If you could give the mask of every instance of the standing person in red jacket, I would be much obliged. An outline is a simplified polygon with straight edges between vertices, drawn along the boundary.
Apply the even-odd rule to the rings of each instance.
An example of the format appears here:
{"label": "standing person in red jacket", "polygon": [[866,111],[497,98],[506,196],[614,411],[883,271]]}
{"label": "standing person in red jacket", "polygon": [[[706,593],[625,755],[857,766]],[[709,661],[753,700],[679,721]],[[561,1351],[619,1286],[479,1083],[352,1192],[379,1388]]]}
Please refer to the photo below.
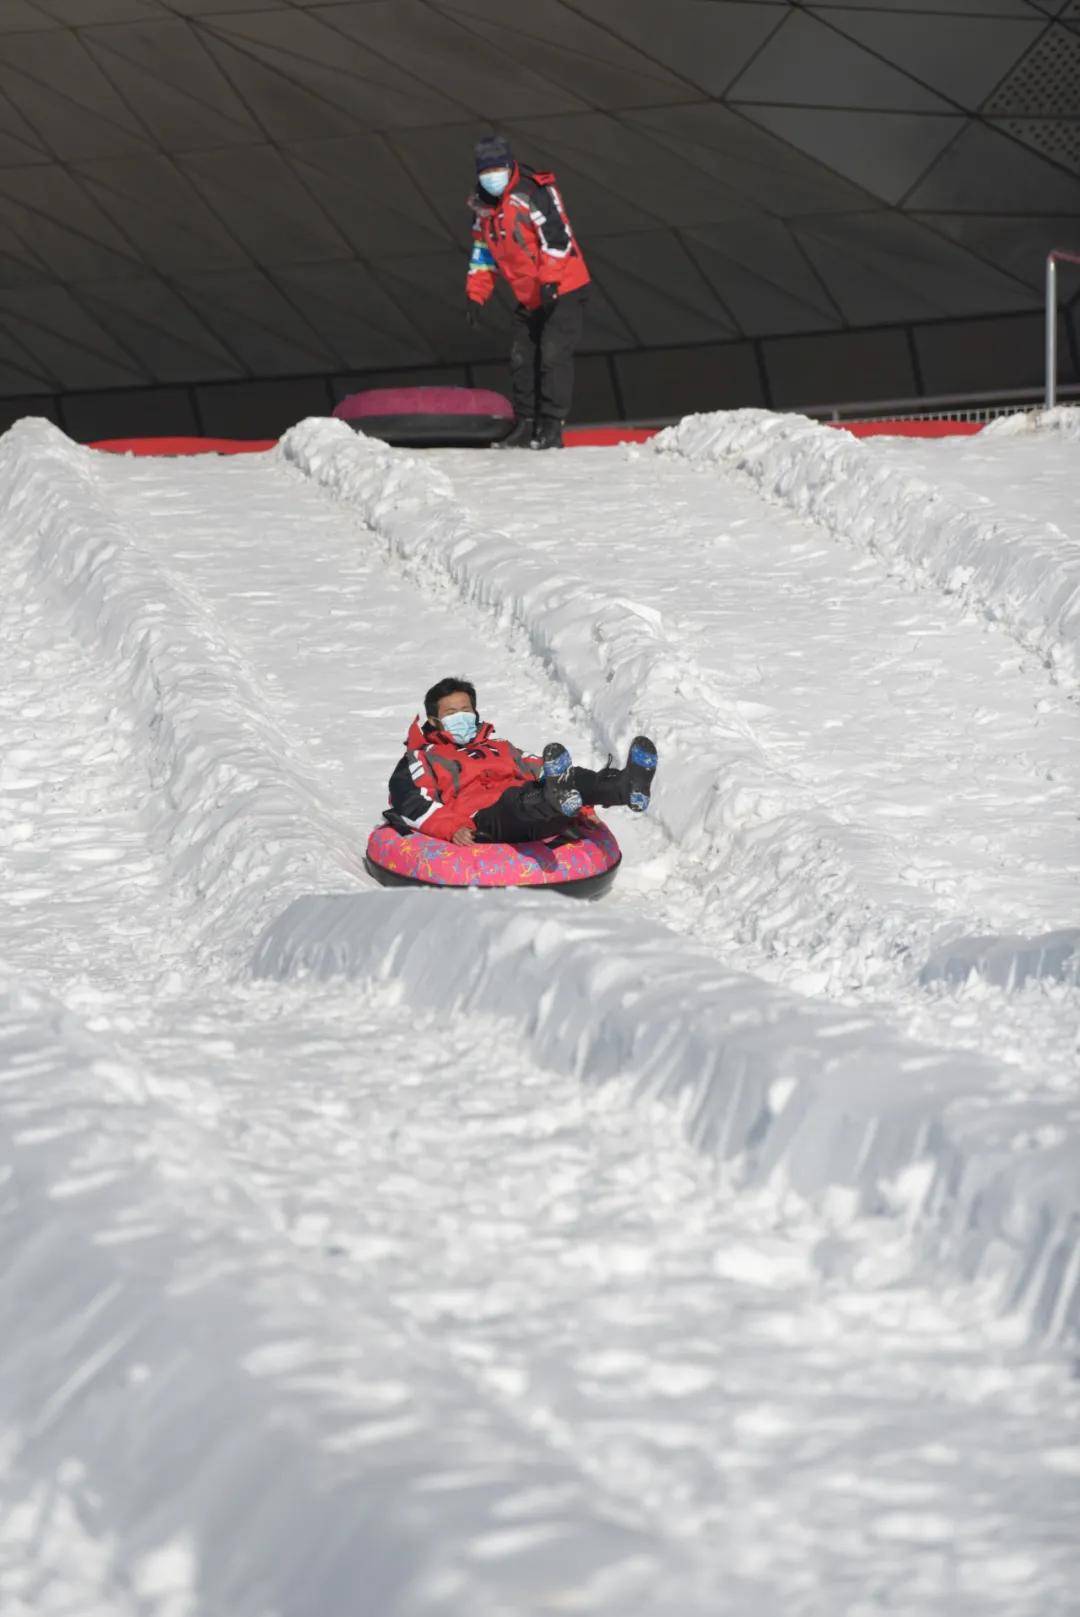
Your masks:
{"label": "standing person in red jacket", "polygon": [[573,233],[553,174],[536,172],[516,162],[507,140],[492,134],[478,141],[475,151],[478,191],[469,201],[474,213],[473,248],[466,279],[467,319],[475,325],[479,309],[490,299],[500,272],[517,298],[510,362],[516,425],[500,447],[562,448],[562,429],[572,401],[574,352],[580,339],[590,277]]}
{"label": "standing person in red jacket", "polygon": [[463,846],[475,841],[522,842],[550,836],[587,805],[608,807],[622,805],[640,813],[648,808],[657,759],[655,744],[642,735],[632,741],[625,766],[594,771],[574,766],[563,743],[549,743],[540,757],[526,754],[508,741],[494,737],[492,725],[478,721],[476,689],[468,680],[448,677],[433,685],[425,695],[425,722],[414,719],[403,756],[389,779],[391,810],[415,828]]}

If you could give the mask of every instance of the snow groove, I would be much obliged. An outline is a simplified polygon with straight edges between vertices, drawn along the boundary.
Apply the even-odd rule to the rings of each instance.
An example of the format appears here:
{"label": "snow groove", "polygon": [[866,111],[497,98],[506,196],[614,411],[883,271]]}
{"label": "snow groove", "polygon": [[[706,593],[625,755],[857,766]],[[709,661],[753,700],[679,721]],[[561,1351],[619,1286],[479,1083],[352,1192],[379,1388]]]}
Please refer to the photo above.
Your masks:
{"label": "snow groove", "polygon": [[621,917],[551,918],[544,902],[513,894],[457,898],[395,893],[299,899],[262,935],[253,960],[254,976],[284,981],[298,977],[394,980],[416,1006],[456,1015],[499,1010],[539,1062],[561,1071],[569,1066],[590,1086],[622,1075],[641,1104],[661,1103],[675,1111],[691,1144],[725,1164],[740,1188],[765,1186],[831,1212],[841,1227],[866,1218],[896,1217],[911,1235],[913,1253],[985,1287],[990,1308],[1015,1314],[1032,1338],[1071,1338],[1080,1324],[1080,1266],[1067,1262],[1080,1222],[1074,1150],[1056,1142],[1042,1151],[997,1107],[988,1115],[981,1102],[994,1085],[989,1064],[974,1056],[929,1049],[890,1034],[869,1016],[788,994],[743,973],[721,970],[705,951],[684,943],[675,953],[667,930],[641,922],[630,939]]}
{"label": "snow groove", "polygon": [[[714,464],[747,477],[763,496],[817,522],[846,541],[876,553],[918,583],[940,588],[999,623],[1015,640],[1047,662],[1061,685],[1080,688],[1080,544],[1043,524],[1012,516],[1006,521],[955,500],[940,489],[877,458],[872,444],[798,416],[747,409],[688,417],[648,444],[647,452],[678,456],[696,464]],[[1073,432],[1073,411],[1062,411],[1044,423],[1060,431]]]}
{"label": "snow groove", "polygon": [[[19,1170],[5,1184],[0,1263],[19,1321],[5,1343],[3,1456],[8,1502],[0,1520],[0,1594],[10,1617],[65,1611],[139,1617],[150,1611],[265,1617],[268,1590],[281,1617],[309,1617],[313,1589],[320,1617],[354,1617],[361,1580],[366,1610],[432,1612],[468,1610],[506,1611],[524,1584],[561,1589],[566,1556],[586,1581],[626,1562],[628,1598],[649,1560],[650,1540],[542,1437],[524,1428],[388,1304],[377,1282],[353,1272],[345,1289],[333,1259],[300,1248],[221,1159],[221,1141],[153,1091],[153,1080],[56,1003],[29,989],[0,985],[0,1144]],[[530,1496],[557,1504],[515,1536],[506,1507]],[[538,1558],[536,1547],[557,1536],[561,1555]],[[499,1555],[470,1554],[487,1540],[501,1545]]]}
{"label": "snow groove", "polygon": [[290,894],[339,885],[362,872],[351,829],[339,823],[269,714],[240,660],[197,599],[180,587],[111,510],[94,477],[94,452],[75,445],[47,421],[26,420],[13,427],[0,441],[0,499],[8,516],[4,543],[21,556],[24,577],[48,592],[61,608],[65,628],[104,658],[140,726],[149,761],[147,812],[154,822],[154,835],[191,898],[205,946],[247,949],[250,939]]}
{"label": "snow groove", "polygon": [[530,557],[496,531],[480,533],[460,507],[446,478],[426,464],[354,433],[344,423],[311,420],[290,430],[277,453],[358,511],[410,577],[422,584],[438,579],[503,624],[523,630],[543,663],[588,717],[600,747],[617,753],[637,730],[664,736],[664,762],[654,797],[654,814],[682,855],[722,891],[726,909],[740,905],[741,942],[754,942],[772,955],[804,958],[840,980],[862,983],[903,970],[928,950],[936,920],[912,903],[870,836],[831,818],[802,786],[777,770],[763,754],[749,725],[713,692],[709,681],[671,638],[658,611]]}

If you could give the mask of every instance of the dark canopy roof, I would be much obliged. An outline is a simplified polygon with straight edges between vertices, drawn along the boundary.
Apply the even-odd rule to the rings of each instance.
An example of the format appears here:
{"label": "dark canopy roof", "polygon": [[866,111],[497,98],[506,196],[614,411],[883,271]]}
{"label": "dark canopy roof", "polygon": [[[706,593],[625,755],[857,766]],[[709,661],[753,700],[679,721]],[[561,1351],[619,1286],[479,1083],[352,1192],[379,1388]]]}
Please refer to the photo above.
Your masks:
{"label": "dark canopy roof", "polygon": [[[839,0],[823,5],[753,0],[0,0],[0,392],[8,396],[171,383],[441,366],[502,352],[501,331],[470,335],[460,313],[473,140],[498,127],[528,161],[556,168],[598,283],[587,343],[594,352],[655,349],[1038,310],[1045,248],[1080,243],[1080,0]],[[783,393],[791,343],[766,354]]]}

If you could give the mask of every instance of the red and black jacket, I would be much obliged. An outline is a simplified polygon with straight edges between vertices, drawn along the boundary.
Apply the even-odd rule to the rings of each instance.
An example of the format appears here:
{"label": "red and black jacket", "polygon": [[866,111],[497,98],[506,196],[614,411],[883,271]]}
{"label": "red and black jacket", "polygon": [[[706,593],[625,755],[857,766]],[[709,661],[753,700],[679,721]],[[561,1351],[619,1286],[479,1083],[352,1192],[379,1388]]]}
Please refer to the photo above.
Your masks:
{"label": "red and black jacket", "polygon": [[541,306],[541,286],[553,283],[561,295],[590,284],[589,272],[573,234],[553,173],[540,173],[515,165],[503,196],[490,199],[481,190],[469,200],[474,214],[472,253],[467,273],[466,292],[469,299],[482,306],[492,296],[498,274],[502,273],[519,303],[530,310]]}
{"label": "red and black jacket", "polygon": [[493,803],[508,789],[540,778],[541,759],[525,754],[506,740],[494,738],[492,725],[484,722],[473,740],[462,746],[430,719],[422,725],[418,716],[410,727],[404,755],[389,779],[390,806],[412,825],[430,835],[449,840],[460,827],[473,823],[472,816]]}

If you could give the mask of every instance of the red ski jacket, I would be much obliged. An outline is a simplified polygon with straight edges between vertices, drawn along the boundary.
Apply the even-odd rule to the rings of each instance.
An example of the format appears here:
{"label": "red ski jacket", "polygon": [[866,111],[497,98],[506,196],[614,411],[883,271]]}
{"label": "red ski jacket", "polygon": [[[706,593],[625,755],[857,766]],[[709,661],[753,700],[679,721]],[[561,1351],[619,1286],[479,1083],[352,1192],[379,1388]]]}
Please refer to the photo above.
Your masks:
{"label": "red ski jacket", "polygon": [[473,823],[471,816],[497,801],[504,791],[541,777],[541,759],[525,754],[506,740],[494,738],[492,725],[483,722],[474,740],[461,746],[432,720],[421,725],[419,716],[413,721],[405,744],[407,750],[391,776],[389,787],[391,808],[413,825],[430,835],[449,840],[461,826]]}
{"label": "red ski jacket", "polygon": [[504,194],[498,199],[486,197],[480,192],[469,200],[474,213],[473,246],[465,285],[468,299],[483,306],[493,293],[498,272],[504,276],[518,302],[530,310],[541,306],[541,286],[554,283],[561,295],[589,284],[590,276],[570,225],[553,173],[538,173],[515,166]]}

